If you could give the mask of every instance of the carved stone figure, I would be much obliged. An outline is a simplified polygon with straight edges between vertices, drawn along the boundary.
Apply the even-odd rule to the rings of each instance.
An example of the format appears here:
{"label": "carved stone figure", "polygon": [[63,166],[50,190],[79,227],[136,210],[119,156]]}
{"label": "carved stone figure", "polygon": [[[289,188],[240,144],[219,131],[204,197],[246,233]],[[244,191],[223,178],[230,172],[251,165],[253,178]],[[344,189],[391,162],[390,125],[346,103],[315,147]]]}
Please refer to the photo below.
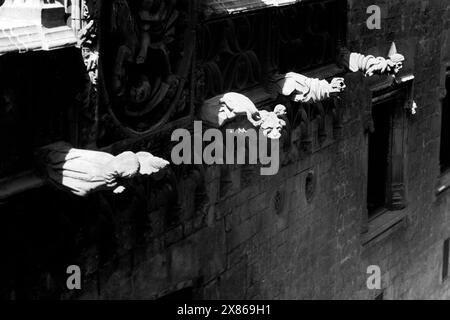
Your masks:
{"label": "carved stone figure", "polygon": [[[172,11],[175,1],[147,0],[141,0],[138,9],[137,19],[133,20],[132,10],[128,6],[127,2],[123,0],[117,0],[114,6],[115,15],[126,14],[128,20],[122,21],[117,21],[112,28],[122,28],[125,38],[125,43],[119,48],[116,60],[113,82],[113,87],[119,95],[125,93],[123,92],[127,74],[126,63],[141,65],[147,62],[149,49],[160,51],[168,67],[170,67],[167,44],[173,41],[172,34],[174,29],[165,29],[171,26],[178,17],[178,11]],[[156,35],[155,29],[158,29],[160,34]]]}
{"label": "carved stone figure", "polygon": [[380,57],[376,57],[372,55],[367,55],[367,56],[357,53],[350,53],[348,59],[344,64],[348,64],[349,71],[356,72],[360,71],[364,73],[367,78],[375,74],[384,75],[382,74],[395,75],[402,69],[405,57],[397,52],[395,43],[392,43],[387,59]]}
{"label": "carved stone figure", "polygon": [[220,127],[227,122],[236,118],[237,116],[242,115],[246,116],[249,122],[256,127],[260,125],[261,118],[258,110],[252,101],[244,95],[233,92],[228,93],[206,100],[201,108],[200,117],[204,120],[209,122],[212,124]]}
{"label": "carved stone figure", "polygon": [[325,80],[316,79],[307,77],[298,73],[290,72],[275,79],[275,89],[278,93],[290,97],[294,102],[313,103],[320,102],[344,91],[345,87],[344,78],[334,78],[330,83]]}
{"label": "carved stone figure", "polygon": [[[97,28],[95,20],[91,19],[79,32],[79,43],[82,49],[82,54],[84,62],[92,84],[97,86],[98,76],[98,65],[99,55],[97,45]],[[89,15],[86,19],[90,19]]]}
{"label": "carved stone figure", "polygon": [[261,117],[261,127],[264,135],[271,139],[278,139],[281,137],[281,133],[282,129],[286,126],[286,122],[282,119],[278,118],[287,114],[285,106],[281,105],[277,105],[272,113],[263,109],[259,112]]}
{"label": "carved stone figure", "polygon": [[272,113],[265,110],[258,110],[254,103],[247,97],[245,95],[233,92],[228,93],[212,98],[206,101],[203,105],[200,112],[200,118],[216,126],[221,126],[239,116],[245,116],[251,125],[258,128],[262,127],[264,135],[272,139],[280,139],[282,128],[286,125],[285,121],[278,117],[282,116],[286,114],[286,108],[281,105],[277,105]]}
{"label": "carved stone figure", "polygon": [[144,134],[162,125],[178,112],[190,107],[184,98],[189,87],[187,81],[195,45],[195,35],[189,27],[192,22],[189,18],[191,2],[176,0],[115,0],[103,3],[110,13],[100,22],[104,31],[101,44],[103,54],[102,59],[101,72],[105,80],[102,84],[104,88],[104,100],[110,111],[115,124],[126,133],[131,135]]}
{"label": "carved stone figure", "polygon": [[[136,19],[132,9],[126,0],[116,0],[113,4],[113,17],[111,29],[115,34],[123,39],[122,45],[118,49],[115,61],[112,82],[113,91],[120,97],[126,93],[130,72],[129,67],[136,65],[141,65],[147,62],[149,48],[151,47],[156,50],[162,50],[164,56],[164,60],[168,60],[165,43],[168,41],[163,41],[153,44],[151,35],[151,27],[152,23],[160,22],[165,19],[161,10],[166,11],[164,2],[158,1],[159,5],[157,10],[154,7],[156,1],[148,0],[140,0]],[[138,72],[138,78],[143,74]],[[163,33],[167,30],[162,30]]]}
{"label": "carved stone figure", "polygon": [[224,94],[219,101],[221,105],[219,117],[220,120],[223,119],[222,123],[218,122],[220,126],[227,119],[232,119],[239,115],[245,115],[250,123],[256,127],[260,125],[261,118],[258,110],[252,101],[244,95],[232,92]]}
{"label": "carved stone figure", "polygon": [[107,190],[112,190],[116,194],[125,191],[127,180],[139,175],[150,175],[158,172],[170,163],[163,159],[156,157],[147,152],[141,152],[135,153],[127,151],[115,156],[106,152],[77,149],[64,142],[59,142],[40,149],[38,155],[43,166],[43,170],[46,177],[50,183],[60,189],[68,191],[76,195],[83,197],[98,191]]}
{"label": "carved stone figure", "polygon": [[[168,8],[176,2],[172,0],[167,1],[157,0],[141,0],[140,2],[138,16],[139,14],[139,25],[141,32],[140,50],[135,62],[139,64],[146,62],[147,56],[147,52],[150,47],[157,48],[167,52],[165,41],[153,41],[151,35],[152,28],[154,24],[160,24],[168,18],[166,17]],[[170,18],[174,20],[178,17],[178,12],[175,11],[175,15]]]}

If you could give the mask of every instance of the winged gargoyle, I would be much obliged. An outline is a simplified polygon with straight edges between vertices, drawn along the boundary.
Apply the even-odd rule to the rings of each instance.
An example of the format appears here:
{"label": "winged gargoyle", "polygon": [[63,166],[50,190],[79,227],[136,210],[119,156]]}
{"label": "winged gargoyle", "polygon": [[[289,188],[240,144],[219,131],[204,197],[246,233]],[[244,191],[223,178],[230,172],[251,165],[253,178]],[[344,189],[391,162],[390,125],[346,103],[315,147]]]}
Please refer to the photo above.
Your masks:
{"label": "winged gargoyle", "polygon": [[98,191],[107,190],[113,190],[115,194],[124,192],[127,180],[139,175],[149,175],[157,173],[169,164],[166,160],[156,157],[147,152],[141,152],[135,153],[127,151],[115,156],[109,153],[98,151],[86,150],[73,148],[70,144],[63,142],[59,142],[40,149],[38,155],[43,173],[49,183],[58,188],[83,197]]}

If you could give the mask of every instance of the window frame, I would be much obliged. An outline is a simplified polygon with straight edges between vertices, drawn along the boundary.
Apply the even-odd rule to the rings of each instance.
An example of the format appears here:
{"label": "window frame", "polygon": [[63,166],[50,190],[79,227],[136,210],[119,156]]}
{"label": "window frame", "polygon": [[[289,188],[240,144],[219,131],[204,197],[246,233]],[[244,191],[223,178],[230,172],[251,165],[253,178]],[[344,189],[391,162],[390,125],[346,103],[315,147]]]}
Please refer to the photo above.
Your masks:
{"label": "window frame", "polygon": [[[371,87],[371,92],[370,115],[373,107],[393,100],[396,106],[392,111],[390,125],[386,183],[386,197],[385,204],[381,210],[369,217],[369,211],[367,207],[368,176],[369,131],[365,132],[363,141],[364,195],[364,203],[362,229],[362,243],[364,246],[381,239],[393,232],[405,226],[407,202],[406,168],[407,160],[407,138],[408,120],[407,115],[413,104],[412,95],[413,97],[414,80],[414,76],[406,76],[396,81],[392,82],[392,78]],[[369,121],[374,122],[371,115]]]}

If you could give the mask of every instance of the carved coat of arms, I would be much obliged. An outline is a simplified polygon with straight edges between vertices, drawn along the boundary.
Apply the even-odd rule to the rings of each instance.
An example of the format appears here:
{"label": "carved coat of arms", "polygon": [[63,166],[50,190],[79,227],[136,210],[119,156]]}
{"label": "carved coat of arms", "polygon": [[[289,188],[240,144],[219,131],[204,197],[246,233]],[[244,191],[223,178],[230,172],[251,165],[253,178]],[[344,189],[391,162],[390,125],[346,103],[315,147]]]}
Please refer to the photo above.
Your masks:
{"label": "carved coat of arms", "polygon": [[101,67],[104,81],[104,95],[112,118],[129,133],[134,134],[146,133],[159,127],[170,120],[176,113],[182,113],[188,104],[187,98],[188,90],[186,85],[192,58],[194,39],[188,23],[188,17],[191,1],[181,0],[115,0],[107,5],[103,13],[107,17],[102,28],[102,38],[103,54]]}

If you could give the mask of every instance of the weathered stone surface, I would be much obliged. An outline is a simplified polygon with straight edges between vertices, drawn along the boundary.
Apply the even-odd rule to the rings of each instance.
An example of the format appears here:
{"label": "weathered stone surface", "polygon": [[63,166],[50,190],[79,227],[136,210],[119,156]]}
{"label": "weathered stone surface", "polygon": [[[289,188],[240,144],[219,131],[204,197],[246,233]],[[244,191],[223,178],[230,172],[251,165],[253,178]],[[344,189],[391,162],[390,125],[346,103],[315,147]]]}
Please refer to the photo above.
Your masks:
{"label": "weathered stone surface", "polygon": [[166,160],[156,157],[147,152],[141,152],[135,153],[128,151],[115,156],[105,152],[100,151],[86,150],[73,148],[70,144],[63,142],[59,142],[45,147],[39,151],[39,155],[43,169],[43,174],[47,179],[49,183],[59,188],[73,193],[79,196],[86,196],[94,192],[110,189],[116,194],[121,193],[125,190],[125,186],[122,180],[130,179],[139,175],[149,175],[157,173],[169,164]]}
{"label": "weathered stone surface", "polygon": [[[442,241],[450,236],[450,206],[448,191],[436,196],[435,188],[439,170],[439,121],[441,105],[436,87],[442,87],[445,67],[441,60],[448,60],[448,38],[450,22],[450,5],[444,1],[383,1],[382,30],[368,30],[366,8],[374,3],[368,0],[349,0],[347,47],[356,52],[385,55],[393,39],[407,60],[398,76],[410,73],[416,75],[414,99],[420,107],[415,116],[406,118],[407,133],[406,164],[407,225],[369,246],[362,246],[361,230],[366,209],[365,152],[371,100],[370,83],[380,78],[366,79],[359,73],[345,75],[346,90],[342,95],[342,107],[330,110],[343,112],[335,119],[315,105],[299,107],[295,117],[289,118],[300,129],[294,132],[283,155],[288,159],[276,177],[263,177],[237,166],[207,168],[205,192],[194,186],[188,173],[174,171],[167,181],[151,182],[144,179],[129,192],[115,197],[98,193],[84,199],[58,194],[46,188],[19,194],[17,198],[0,204],[3,219],[0,225],[0,249],[3,254],[0,269],[0,296],[23,298],[59,297],[68,298],[155,298],[192,285],[200,298],[267,299],[281,298],[290,299],[373,299],[381,290],[367,290],[367,265],[377,265],[381,267],[384,296],[388,299],[449,299],[450,281],[441,282]],[[65,267],[77,262],[88,275],[80,296],[69,294],[65,288]],[[277,215],[274,202],[277,191],[282,191],[286,202]],[[312,197],[306,182],[309,172],[315,172],[315,191]],[[205,193],[210,196],[207,209],[200,205]],[[322,142],[318,137],[320,130],[328,136]],[[304,144],[310,146],[307,153],[303,148]]]}

